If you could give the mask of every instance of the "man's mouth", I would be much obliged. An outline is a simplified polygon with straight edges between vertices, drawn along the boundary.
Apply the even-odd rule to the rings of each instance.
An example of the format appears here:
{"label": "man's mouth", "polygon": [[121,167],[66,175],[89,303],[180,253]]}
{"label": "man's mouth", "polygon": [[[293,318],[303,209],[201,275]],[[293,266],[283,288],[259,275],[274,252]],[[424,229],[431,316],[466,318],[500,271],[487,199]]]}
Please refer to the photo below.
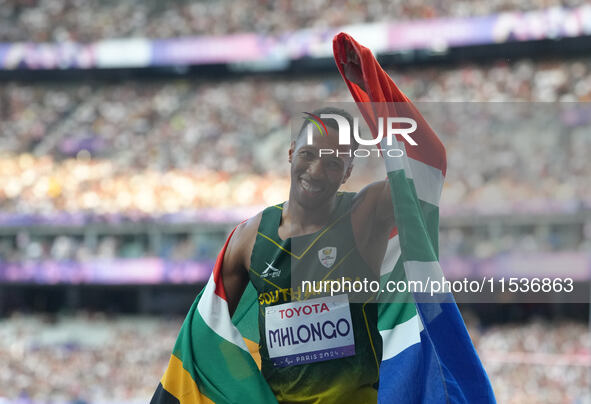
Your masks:
{"label": "man's mouth", "polygon": [[307,181],[301,178],[300,183],[302,188],[306,191],[312,193],[318,193],[322,191],[323,189],[322,187],[318,185],[314,185]]}

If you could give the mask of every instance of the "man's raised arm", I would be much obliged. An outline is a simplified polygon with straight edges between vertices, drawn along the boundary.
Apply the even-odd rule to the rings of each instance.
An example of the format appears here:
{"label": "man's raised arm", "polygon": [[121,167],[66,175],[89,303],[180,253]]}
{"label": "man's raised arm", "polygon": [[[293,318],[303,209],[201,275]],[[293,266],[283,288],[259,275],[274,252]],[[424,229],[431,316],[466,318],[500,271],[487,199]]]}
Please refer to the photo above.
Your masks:
{"label": "man's raised arm", "polygon": [[[365,217],[371,218],[375,226],[390,230],[395,226],[395,221],[392,206],[392,200],[389,181],[385,180],[372,183],[365,187],[358,195],[363,201],[362,203],[367,211]],[[362,92],[366,93],[366,90],[360,60],[355,50],[347,43],[345,45],[345,57],[341,60],[342,70],[345,74],[345,78],[358,87]]]}

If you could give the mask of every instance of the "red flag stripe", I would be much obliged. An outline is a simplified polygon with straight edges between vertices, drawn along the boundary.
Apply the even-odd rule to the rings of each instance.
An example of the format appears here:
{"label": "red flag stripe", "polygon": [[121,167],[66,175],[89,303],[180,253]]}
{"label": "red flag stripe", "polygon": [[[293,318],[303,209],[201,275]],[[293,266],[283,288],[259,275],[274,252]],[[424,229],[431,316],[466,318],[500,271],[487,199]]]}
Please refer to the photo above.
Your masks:
{"label": "red flag stripe", "polygon": [[216,262],[213,269],[213,277],[215,284],[215,294],[227,302],[227,296],[224,288],[222,276],[222,266],[224,255],[230,240],[235,231],[237,227],[235,227],[230,234],[217,257]]}
{"label": "red flag stripe", "polygon": [[[447,165],[445,149],[436,135],[408,97],[403,93],[383,70],[369,49],[362,46],[346,33],[338,33],[333,40],[333,51],[338,70],[345,81],[359,108],[373,133],[377,133],[376,115],[403,115],[413,117],[417,122],[418,130],[416,134],[418,147],[407,147],[407,153],[410,158],[417,160],[440,170],[445,177]],[[343,66],[348,60],[347,55],[347,45],[357,54],[361,63],[361,72],[367,92],[362,90],[357,84],[353,83],[346,77]],[[375,108],[380,106],[365,103],[400,103],[396,105],[391,104],[383,107],[388,109],[385,114],[376,114]]]}

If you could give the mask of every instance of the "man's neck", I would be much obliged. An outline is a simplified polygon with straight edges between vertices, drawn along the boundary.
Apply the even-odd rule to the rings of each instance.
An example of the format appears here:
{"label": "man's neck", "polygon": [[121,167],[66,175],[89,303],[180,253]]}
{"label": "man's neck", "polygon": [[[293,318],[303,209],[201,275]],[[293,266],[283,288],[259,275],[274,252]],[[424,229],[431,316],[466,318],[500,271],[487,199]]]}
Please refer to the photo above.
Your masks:
{"label": "man's neck", "polygon": [[325,204],[312,209],[304,207],[297,203],[292,197],[284,204],[284,208],[282,214],[282,222],[280,226],[280,232],[285,238],[314,233],[326,225],[336,206],[336,197],[331,198],[331,200]]}

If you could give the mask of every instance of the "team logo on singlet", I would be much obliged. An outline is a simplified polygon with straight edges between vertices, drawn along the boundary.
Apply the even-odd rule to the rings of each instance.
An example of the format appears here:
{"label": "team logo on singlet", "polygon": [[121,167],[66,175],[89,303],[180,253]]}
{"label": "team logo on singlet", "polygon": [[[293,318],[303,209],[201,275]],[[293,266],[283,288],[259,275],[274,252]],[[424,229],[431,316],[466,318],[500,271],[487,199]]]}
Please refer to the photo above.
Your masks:
{"label": "team logo on singlet", "polygon": [[329,268],[333,265],[336,259],[337,251],[336,247],[323,247],[325,248],[321,248],[318,252],[318,255],[320,262],[324,267]]}
{"label": "team logo on singlet", "polygon": [[267,264],[267,268],[261,273],[261,277],[265,278],[270,276],[270,277],[274,278],[279,276],[281,272],[281,270],[272,266],[273,263],[269,264],[270,263],[264,262]]}

